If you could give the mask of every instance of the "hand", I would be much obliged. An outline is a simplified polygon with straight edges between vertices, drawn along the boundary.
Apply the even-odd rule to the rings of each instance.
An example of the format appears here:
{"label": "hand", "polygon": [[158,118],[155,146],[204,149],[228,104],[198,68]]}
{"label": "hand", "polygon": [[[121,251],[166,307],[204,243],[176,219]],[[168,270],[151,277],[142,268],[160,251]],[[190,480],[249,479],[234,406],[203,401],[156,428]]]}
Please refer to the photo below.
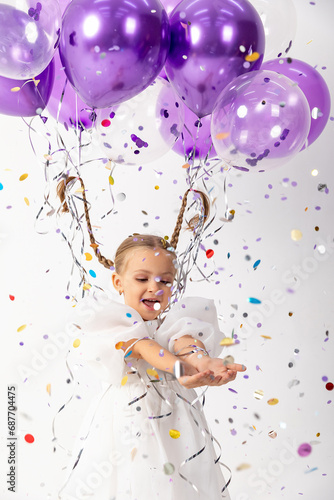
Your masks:
{"label": "hand", "polygon": [[246,366],[235,363],[226,363],[223,359],[219,358],[211,358],[207,356],[203,356],[202,358],[196,360],[196,369],[199,371],[211,370],[213,373],[215,378],[207,385],[213,385],[220,386],[227,383],[232,381],[236,378],[237,372],[242,372],[246,370]]}
{"label": "hand", "polygon": [[[199,371],[194,367],[190,364],[184,361],[179,360],[177,363],[180,363],[180,368],[179,373],[176,373],[177,378],[180,384],[187,388],[194,388],[209,385],[217,385],[221,378],[220,376],[215,377],[213,371],[209,369],[203,371]],[[177,375],[181,372],[180,376]],[[173,371],[175,372],[175,366]]]}

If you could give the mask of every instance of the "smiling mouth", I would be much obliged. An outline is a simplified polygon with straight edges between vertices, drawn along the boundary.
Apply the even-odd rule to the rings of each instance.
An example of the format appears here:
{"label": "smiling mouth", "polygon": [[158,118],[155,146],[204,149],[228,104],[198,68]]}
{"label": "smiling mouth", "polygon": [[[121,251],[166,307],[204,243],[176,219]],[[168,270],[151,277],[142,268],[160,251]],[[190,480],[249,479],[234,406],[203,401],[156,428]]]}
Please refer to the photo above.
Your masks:
{"label": "smiling mouth", "polygon": [[156,299],[141,299],[141,301],[149,310],[156,311],[160,309],[160,301]]}

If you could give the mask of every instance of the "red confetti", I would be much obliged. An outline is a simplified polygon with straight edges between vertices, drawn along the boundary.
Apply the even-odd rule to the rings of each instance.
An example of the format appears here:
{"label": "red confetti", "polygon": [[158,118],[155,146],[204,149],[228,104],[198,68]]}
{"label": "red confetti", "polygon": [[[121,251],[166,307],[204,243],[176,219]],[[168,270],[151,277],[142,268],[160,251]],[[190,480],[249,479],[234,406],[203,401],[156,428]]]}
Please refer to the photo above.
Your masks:
{"label": "red confetti", "polygon": [[32,443],[34,442],[34,438],[33,435],[29,434],[26,434],[24,437],[25,441],[28,443]]}
{"label": "red confetti", "polygon": [[15,300],[15,296],[11,295],[9,295],[10,300],[13,301]]}
{"label": "red confetti", "polygon": [[332,391],[334,387],[333,383],[329,382],[326,384],[326,389],[330,391]]}
{"label": "red confetti", "polygon": [[111,125],[111,121],[108,119],[104,119],[103,121],[102,119],[101,125],[104,127],[109,127]]}
{"label": "red confetti", "polygon": [[213,257],[214,253],[215,252],[211,249],[208,249],[206,252],[206,257],[209,258]]}

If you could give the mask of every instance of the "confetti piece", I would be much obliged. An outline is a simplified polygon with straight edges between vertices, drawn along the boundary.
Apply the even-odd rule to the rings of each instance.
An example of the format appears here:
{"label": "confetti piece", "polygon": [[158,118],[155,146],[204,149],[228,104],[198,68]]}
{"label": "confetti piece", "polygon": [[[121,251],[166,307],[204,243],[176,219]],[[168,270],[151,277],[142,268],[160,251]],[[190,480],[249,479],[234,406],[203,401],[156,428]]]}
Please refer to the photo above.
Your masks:
{"label": "confetti piece", "polygon": [[96,275],[95,271],[91,270],[89,270],[89,274],[94,278],[96,278]]}
{"label": "confetti piece", "polygon": [[155,187],[155,190],[159,190],[159,186],[157,184]]}
{"label": "confetti piece", "polygon": [[24,437],[25,441],[28,443],[33,443],[35,439],[34,439],[33,435],[29,434],[26,434]]}
{"label": "confetti piece", "polygon": [[98,248],[99,245],[95,243],[93,243],[89,245],[93,248]]}
{"label": "confetti piece", "polygon": [[88,283],[85,283],[83,286],[83,290],[89,290],[91,287],[92,286]]}
{"label": "confetti piece", "polygon": [[119,342],[115,344],[115,348],[118,350],[121,349],[124,344],[124,342],[120,341],[122,342]]}
{"label": "confetti piece", "polygon": [[123,386],[127,383],[128,379],[128,376],[127,375],[123,377],[121,381],[121,386]]}
{"label": "confetti piece", "polygon": [[279,400],[275,398],[272,398],[270,399],[266,402],[270,405],[274,405],[278,404]]}
{"label": "confetti piece", "polygon": [[246,55],[245,60],[248,62],[253,62],[259,59],[260,55],[258,52],[254,52],[251,54]]}
{"label": "confetti piece", "polygon": [[180,431],[174,429],[170,429],[169,433],[170,437],[174,438],[172,439],[177,439],[179,438],[181,433],[180,432]]}
{"label": "confetti piece", "polygon": [[311,453],[312,449],[311,445],[308,443],[304,443],[300,445],[297,451],[298,453],[301,457],[305,457],[309,455]]}
{"label": "confetti piece", "polygon": [[228,390],[234,393],[238,394],[238,392],[232,388],[228,388]]}
{"label": "confetti piece", "polygon": [[10,300],[13,301],[15,300],[15,297],[13,295],[9,295]]}
{"label": "confetti piece", "polygon": [[17,330],[17,332],[19,332],[23,331],[26,327],[28,325],[25,324],[23,325],[21,325]]}
{"label": "confetti piece", "polygon": [[4,184],[0,183],[0,191],[3,190],[3,185]]}
{"label": "confetti piece", "polygon": [[110,175],[109,177],[109,181],[110,185],[114,185],[114,178]]}
{"label": "confetti piece", "polygon": [[275,439],[277,437],[277,433],[275,431],[271,430],[270,432],[269,430],[268,436],[273,439]]}
{"label": "confetti piece", "polygon": [[251,468],[251,465],[247,463],[243,463],[241,464],[238,466],[237,466],[236,470],[238,471],[245,470]]}
{"label": "confetti piece", "polygon": [[248,298],[248,302],[255,304],[260,304],[261,302],[262,301],[256,298],[250,297]]}
{"label": "confetti piece", "polygon": [[90,253],[86,253],[84,254],[87,261],[93,260],[92,259],[92,255]]}
{"label": "confetti piece", "polygon": [[301,231],[296,229],[292,230],[291,231],[291,239],[294,241],[298,241],[302,239],[303,235]]}
{"label": "confetti piece", "polygon": [[185,163],[182,167],[182,168],[186,169],[190,168],[190,164],[189,163]]}
{"label": "confetti piece", "polygon": [[163,468],[166,475],[172,475],[174,473],[175,469],[175,468],[173,464],[169,462],[168,462],[164,464]]}
{"label": "confetti piece", "polygon": [[261,337],[263,337],[265,339],[272,339],[272,337],[270,336],[265,335],[261,335]]}
{"label": "confetti piece", "polygon": [[208,249],[206,252],[206,257],[209,258],[213,257],[214,253],[215,252],[211,249]]}
{"label": "confetti piece", "polygon": [[80,339],[75,339],[73,342],[73,347],[75,348],[79,347],[81,343]]}
{"label": "confetti piece", "polygon": [[228,338],[225,338],[220,341],[220,345],[232,345],[234,344],[234,340],[232,338],[226,337]]}
{"label": "confetti piece", "polygon": [[216,135],[216,139],[218,140],[222,140],[228,137],[229,137],[230,133],[228,132],[222,132],[217,134]]}
{"label": "confetti piece", "polygon": [[156,370],[154,369],[150,369],[149,367],[146,371],[149,376],[152,376],[158,379],[159,379],[159,376]]}
{"label": "confetti piece", "polygon": [[29,199],[25,197],[24,196],[24,200],[27,206],[31,205],[30,204]]}
{"label": "confetti piece", "polygon": [[28,176],[28,174],[26,173],[24,174],[22,174],[19,179],[19,181],[24,181]]}
{"label": "confetti piece", "polygon": [[49,395],[51,396],[51,384],[49,384],[51,383],[47,384],[46,389]]}
{"label": "confetti piece", "polygon": [[329,382],[328,382],[325,387],[327,387],[325,388],[329,391],[332,391],[334,387],[333,383]]}
{"label": "confetti piece", "polygon": [[262,260],[257,260],[253,265],[254,270],[258,267],[261,261]]}
{"label": "confetti piece", "polygon": [[21,87],[13,87],[12,89],[11,87],[11,92],[17,92],[21,90]]}
{"label": "confetti piece", "polygon": [[263,398],[264,392],[263,390],[258,390],[254,391],[254,397],[259,400],[261,400]]}

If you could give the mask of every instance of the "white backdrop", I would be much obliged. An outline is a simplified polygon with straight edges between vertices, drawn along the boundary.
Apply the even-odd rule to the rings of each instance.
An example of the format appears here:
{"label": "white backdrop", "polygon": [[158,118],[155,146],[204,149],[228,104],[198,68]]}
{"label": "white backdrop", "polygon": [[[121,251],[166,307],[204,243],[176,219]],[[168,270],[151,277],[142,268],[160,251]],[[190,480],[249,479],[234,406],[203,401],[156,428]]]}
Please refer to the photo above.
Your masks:
{"label": "white backdrop", "polygon": [[[293,499],[297,498],[329,500],[333,499],[333,392],[327,390],[325,378],[334,383],[333,357],[334,297],[334,252],[332,214],[334,209],[332,160],[333,117],[318,140],[287,164],[271,172],[255,175],[233,172],[228,173],[228,203],[236,212],[235,219],[206,241],[205,247],[214,249],[215,255],[207,265],[219,269],[212,282],[188,282],[187,295],[201,295],[214,298],[221,317],[221,327],[229,337],[234,329],[241,343],[225,350],[247,366],[247,379],[242,374],[230,385],[207,391],[207,418],[214,434],[222,445],[222,459],[232,470],[231,496],[232,500]],[[18,428],[18,486],[16,494],[7,491],[6,476],[8,471],[6,434],[1,434],[1,499],[54,500],[64,474],[66,454],[61,448],[53,452],[52,421],[59,408],[72,394],[64,361],[67,340],[64,332],[64,319],[72,304],[66,288],[72,265],[69,249],[58,233],[55,218],[36,228],[47,232],[43,236],[36,231],[35,220],[43,201],[45,186],[41,159],[47,151],[44,140],[35,137],[37,159],[31,148],[26,125],[19,119],[0,115],[1,158],[0,181],[3,186],[0,194],[1,336],[1,397],[0,429],[6,429],[7,385],[17,384]],[[82,172],[93,208],[91,214],[96,233],[107,257],[111,257],[120,241],[131,233],[142,231],[171,235],[182,195],[186,188],[182,158],[171,152],[153,164],[147,165],[140,171],[135,167],[124,166],[117,169],[114,176],[117,214],[101,221],[100,217],[111,206],[108,191],[108,172],[102,164],[85,165]],[[298,22],[296,39],[289,54],[316,67],[326,80],[334,100],[334,67],[332,63],[334,0],[294,0]],[[85,397],[69,420],[59,418],[58,431],[64,443],[72,441],[86,403]],[[93,259],[84,266],[96,272],[95,284],[111,291],[110,273]],[[218,197],[219,216],[223,215],[223,173],[211,183]],[[306,458],[296,452],[302,443],[309,443],[313,449]],[[301,230],[303,237],[298,241],[293,241],[290,234],[293,229]],[[249,296],[261,299],[261,305],[249,303]],[[23,437],[31,433],[36,440],[28,444]],[[319,191],[318,184],[327,184],[329,192]],[[186,245],[188,235],[183,233],[180,246]],[[253,395],[260,389],[264,393],[261,400]],[[276,405],[266,403],[273,398],[279,399]],[[252,266],[259,258],[261,262],[255,271]],[[29,176],[23,181],[18,180],[25,172]],[[276,439],[269,436],[270,430],[277,433]],[[204,251],[199,261],[204,266]],[[67,225],[66,215],[60,224]],[[311,175],[315,168],[319,175]]]}

